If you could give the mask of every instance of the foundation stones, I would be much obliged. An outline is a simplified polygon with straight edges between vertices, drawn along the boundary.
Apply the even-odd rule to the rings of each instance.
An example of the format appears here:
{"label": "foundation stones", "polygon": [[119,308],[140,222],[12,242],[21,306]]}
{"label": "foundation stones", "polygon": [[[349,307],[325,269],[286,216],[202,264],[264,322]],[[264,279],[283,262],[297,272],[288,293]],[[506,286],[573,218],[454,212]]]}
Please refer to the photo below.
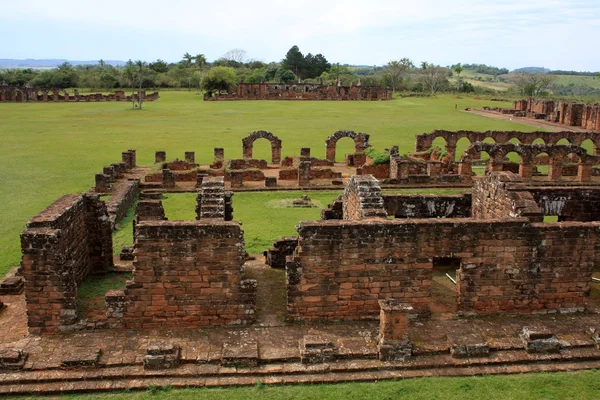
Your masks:
{"label": "foundation stones", "polygon": [[170,369],[179,366],[180,360],[180,347],[172,343],[161,341],[154,341],[156,342],[151,342],[146,350],[146,354],[143,363],[146,370]]}
{"label": "foundation stones", "polygon": [[560,351],[561,345],[557,337],[551,331],[544,327],[524,327],[519,335],[524,345],[525,349],[528,353],[552,353]]}
{"label": "foundation stones", "polygon": [[4,349],[0,351],[0,370],[21,370],[24,366],[27,359],[28,353],[20,349]]}
{"label": "foundation stones", "polygon": [[330,340],[325,337],[318,335],[305,335],[300,341],[300,350],[301,362],[304,364],[313,364],[330,362],[335,360],[336,352],[334,345]]}
{"label": "foundation stones", "polygon": [[221,365],[228,367],[254,367],[258,366],[258,361],[259,357],[258,350],[258,345],[256,340],[242,339],[236,342],[227,342],[223,343],[221,361]]}
{"label": "foundation stones", "polygon": [[0,284],[0,295],[17,295],[22,293],[24,288],[24,281],[22,277],[18,277],[10,277],[3,280]]}
{"label": "foundation stones", "polygon": [[166,151],[156,151],[155,154],[155,163],[161,163],[166,162]]}

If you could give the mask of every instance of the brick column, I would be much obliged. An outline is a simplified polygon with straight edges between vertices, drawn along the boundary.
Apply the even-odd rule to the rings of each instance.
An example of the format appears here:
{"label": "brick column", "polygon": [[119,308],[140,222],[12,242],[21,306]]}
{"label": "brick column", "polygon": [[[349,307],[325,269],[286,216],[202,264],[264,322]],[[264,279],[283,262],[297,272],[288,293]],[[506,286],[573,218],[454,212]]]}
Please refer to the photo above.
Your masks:
{"label": "brick column", "polygon": [[326,158],[328,161],[335,162],[336,152],[336,145],[334,142],[333,145],[327,144],[326,151]]}
{"label": "brick column", "polygon": [[549,161],[548,168],[549,166],[548,175],[548,179],[552,181],[556,181],[561,179],[562,177],[562,160],[557,160],[550,158]]}
{"label": "brick column", "polygon": [[279,164],[281,161],[281,146],[272,146],[272,158],[271,162],[274,164]]}
{"label": "brick column", "polygon": [[155,154],[155,163],[159,163],[167,161],[166,160],[166,151],[156,151]]}
{"label": "brick column", "polygon": [[243,171],[230,171],[230,176],[231,188],[238,188],[243,187]]}
{"label": "brick column", "polygon": [[532,171],[533,167],[531,163],[525,163],[521,162],[519,166],[519,176],[522,178],[526,179],[530,179],[532,176]]}
{"label": "brick column", "polygon": [[300,157],[303,158],[310,158],[311,154],[311,149],[309,148],[301,148],[300,153]]}
{"label": "brick column", "polygon": [[586,182],[591,180],[592,172],[592,165],[590,164],[586,164],[582,162],[578,166],[578,173],[577,180],[581,182]]}
{"label": "brick column", "polygon": [[163,187],[168,188],[172,188],[176,186],[176,182],[174,173],[171,170],[167,169],[163,169],[162,172],[162,183]]}
{"label": "brick column", "polygon": [[306,186],[310,186],[310,178],[312,163],[309,161],[300,161],[298,167],[298,185],[301,187]]}
{"label": "brick column", "polygon": [[195,164],[195,152],[189,151],[187,152],[185,152],[185,161],[192,164]]}
{"label": "brick column", "polygon": [[431,177],[436,177],[440,175],[441,167],[441,162],[439,161],[428,161],[427,164],[427,174]]}

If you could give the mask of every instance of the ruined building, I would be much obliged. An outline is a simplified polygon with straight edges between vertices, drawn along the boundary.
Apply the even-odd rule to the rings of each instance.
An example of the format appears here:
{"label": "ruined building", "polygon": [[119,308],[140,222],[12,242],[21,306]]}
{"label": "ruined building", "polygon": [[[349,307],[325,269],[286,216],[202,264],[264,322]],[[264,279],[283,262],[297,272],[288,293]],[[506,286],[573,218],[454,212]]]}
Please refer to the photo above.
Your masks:
{"label": "ruined building", "polygon": [[[85,95],[80,95],[76,88],[73,94],[69,94],[66,89],[52,88],[33,88],[18,86],[0,85],[0,102],[91,102],[114,101],[130,101],[139,99],[140,92],[127,96],[123,90],[116,91],[108,95],[105,95],[101,93]],[[142,101],[156,101],[159,97],[158,91],[147,95],[145,91],[141,91]]]}
{"label": "ruined building", "polygon": [[321,84],[267,84],[263,82],[256,84],[243,82],[238,84],[236,90],[231,93],[213,93],[209,92],[204,95],[204,100],[216,101],[221,100],[392,100],[392,89],[387,87],[354,85],[348,86],[335,85],[331,84],[326,86]]}

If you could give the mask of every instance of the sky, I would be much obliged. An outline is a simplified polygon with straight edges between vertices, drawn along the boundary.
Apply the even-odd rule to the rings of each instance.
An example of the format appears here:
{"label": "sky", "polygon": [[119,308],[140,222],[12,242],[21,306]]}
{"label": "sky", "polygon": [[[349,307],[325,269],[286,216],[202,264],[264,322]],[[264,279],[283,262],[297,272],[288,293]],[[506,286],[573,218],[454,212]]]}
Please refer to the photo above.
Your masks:
{"label": "sky", "polygon": [[562,70],[600,71],[600,52],[597,45],[600,34],[600,0],[538,0],[462,0],[458,1],[422,0],[415,1],[389,0],[295,0],[220,0],[143,0],[135,1],[113,0],[91,1],[71,0],[0,0],[0,58],[26,59],[112,60],[179,61],[184,53],[205,54],[210,62],[234,48],[245,49],[249,58],[262,61],[280,61],[294,44],[304,53],[323,54],[329,61],[358,65],[382,65],[408,56],[416,65],[423,61],[445,66],[457,63],[481,63],[511,69],[528,66],[536,66]]}

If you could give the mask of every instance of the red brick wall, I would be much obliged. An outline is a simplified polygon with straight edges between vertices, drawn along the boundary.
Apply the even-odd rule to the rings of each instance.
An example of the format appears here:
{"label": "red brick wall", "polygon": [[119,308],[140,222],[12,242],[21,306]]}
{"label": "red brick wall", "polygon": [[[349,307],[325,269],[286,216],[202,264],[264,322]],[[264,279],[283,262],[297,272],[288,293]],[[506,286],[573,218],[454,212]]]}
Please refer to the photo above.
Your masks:
{"label": "red brick wall", "polygon": [[299,236],[297,254],[288,260],[286,268],[288,284],[288,315],[290,319],[310,320],[373,319],[379,315],[378,299],[394,298],[412,305],[418,313],[427,314],[432,276],[433,257],[459,257],[462,263],[458,286],[460,312],[467,314],[494,314],[544,312],[582,307],[587,301],[596,253],[599,223],[530,224],[524,217],[506,220],[437,219],[334,221],[302,222],[298,228]]}
{"label": "red brick wall", "polygon": [[22,254],[22,264],[25,281],[25,292],[27,305],[28,325],[31,333],[52,333],[66,329],[77,322],[76,303],[78,286],[90,272],[103,273],[112,265],[112,248],[111,225],[105,205],[96,196],[72,194],[62,197],[28,222],[26,231],[21,234]]}
{"label": "red brick wall", "polygon": [[136,225],[135,257],[133,281],[129,283],[125,292],[126,302],[122,323],[125,328],[171,328],[246,323],[254,321],[255,294],[247,281],[243,281],[242,270],[245,254],[242,229],[238,223],[213,219],[198,221],[144,221]]}

